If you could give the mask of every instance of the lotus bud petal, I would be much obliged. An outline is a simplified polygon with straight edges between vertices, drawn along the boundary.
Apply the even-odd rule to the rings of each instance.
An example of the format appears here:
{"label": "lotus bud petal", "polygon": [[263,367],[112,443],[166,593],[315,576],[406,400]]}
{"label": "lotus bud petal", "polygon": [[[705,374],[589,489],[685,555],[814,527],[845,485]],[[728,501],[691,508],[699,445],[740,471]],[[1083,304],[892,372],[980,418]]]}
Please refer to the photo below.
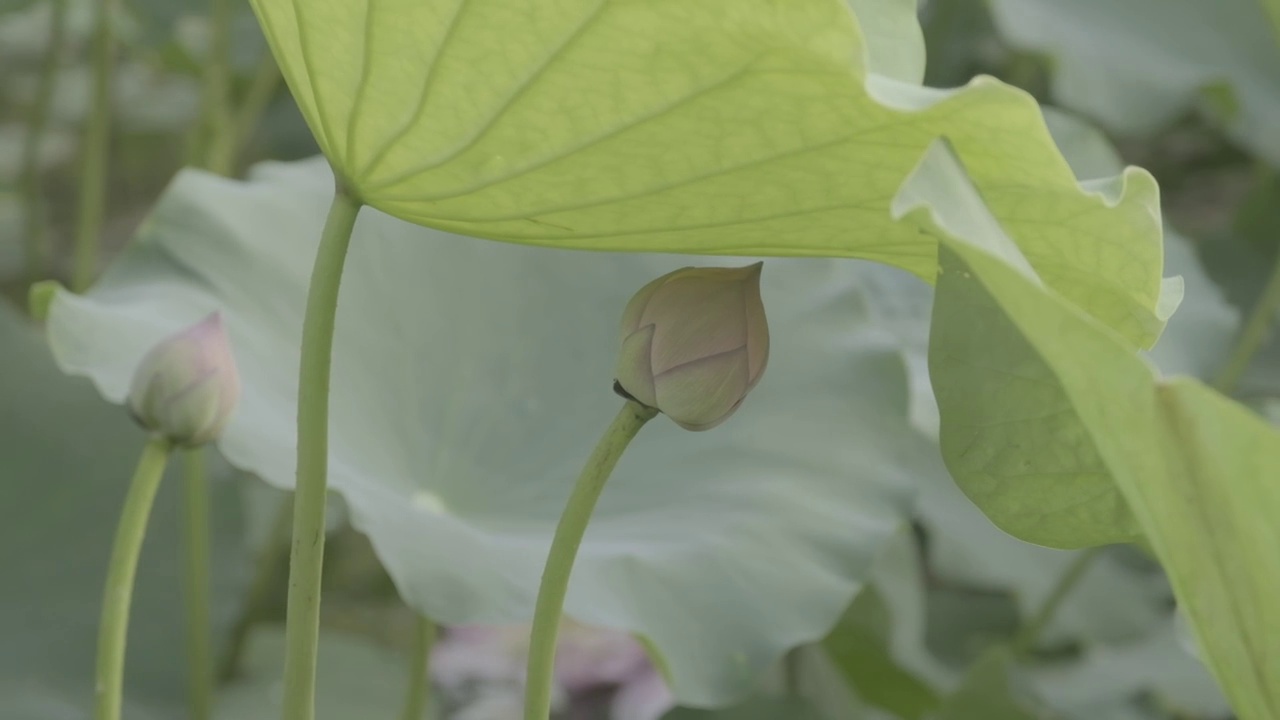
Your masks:
{"label": "lotus bud petal", "polygon": [[684,428],[697,431],[709,429],[727,419],[759,381],[768,362],[769,337],[759,284],[763,262],[740,268],[682,268],[650,282],[632,297],[622,315],[621,346],[616,372],[617,386],[638,402],[663,412]]}
{"label": "lotus bud petal", "polygon": [[213,313],[197,323],[163,340],[145,355],[134,374],[127,401],[129,409],[142,426],[166,437],[176,445],[197,446],[216,440],[232,415],[240,394],[240,380],[228,337],[219,313]]}

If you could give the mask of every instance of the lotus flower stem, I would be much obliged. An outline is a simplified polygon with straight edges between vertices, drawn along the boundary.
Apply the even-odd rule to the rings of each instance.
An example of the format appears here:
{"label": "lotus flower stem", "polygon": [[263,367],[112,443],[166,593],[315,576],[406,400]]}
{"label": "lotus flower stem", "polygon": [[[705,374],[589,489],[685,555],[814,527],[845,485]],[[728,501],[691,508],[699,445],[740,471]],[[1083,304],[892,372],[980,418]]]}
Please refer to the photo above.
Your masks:
{"label": "lotus flower stem", "polygon": [[543,573],[535,608],[530,640],[525,701],[525,720],[548,720],[550,711],[557,637],[572,568],[591,515],[606,482],[626,448],[642,427],[657,414],[657,410],[628,400],[599,441],[578,478],[556,528]]}
{"label": "lotus flower stem", "polygon": [[334,328],[341,278],[350,238],[361,204],[339,186],[327,216],[310,281],[302,334],[297,425],[297,463],[286,628],[286,652],[284,673],[283,720],[313,720],[322,567],[325,536],[329,414],[329,388]]}
{"label": "lotus flower stem", "polygon": [[409,681],[402,718],[406,720],[422,720],[429,704],[430,694],[430,657],[437,635],[437,626],[426,616],[418,615],[415,624],[410,662]]}
{"label": "lotus flower stem", "polygon": [[24,198],[24,235],[26,242],[26,258],[28,278],[32,281],[41,279],[48,271],[52,256],[41,188],[40,152],[52,104],[59,69],[66,45],[66,16],[67,0],[53,0],[50,4],[50,29],[35,98],[29,117],[22,156],[22,179]]}
{"label": "lotus flower stem", "polygon": [[1263,4],[1268,14],[1272,26],[1274,38],[1276,42],[1280,43],[1280,0],[1263,0]]}
{"label": "lotus flower stem", "polygon": [[210,496],[207,478],[205,451],[201,448],[192,448],[185,453],[185,511],[184,534],[186,559],[184,565],[190,720],[210,720],[213,701],[213,683],[210,596]]}
{"label": "lotus flower stem", "polygon": [[115,41],[112,27],[117,3],[110,0],[98,0],[92,4],[94,8],[94,35],[92,55],[92,95],[83,138],[79,203],[73,254],[72,289],[77,292],[85,290],[94,280],[97,270],[99,241],[105,204],[107,161],[111,113],[111,81],[114,64]]}
{"label": "lotus flower stem", "polygon": [[152,437],[146,444],[127,493],[114,542],[108,569],[99,631],[97,661],[95,675],[95,720],[120,720],[123,695],[123,677],[130,608],[137,565],[151,509],[172,447],[170,441],[158,435]]}
{"label": "lotus flower stem", "polygon": [[1230,394],[1235,390],[1248,368],[1253,358],[1266,338],[1273,319],[1280,308],[1280,254],[1278,254],[1270,277],[1263,291],[1245,324],[1226,364],[1215,379],[1214,385],[1221,393]]}

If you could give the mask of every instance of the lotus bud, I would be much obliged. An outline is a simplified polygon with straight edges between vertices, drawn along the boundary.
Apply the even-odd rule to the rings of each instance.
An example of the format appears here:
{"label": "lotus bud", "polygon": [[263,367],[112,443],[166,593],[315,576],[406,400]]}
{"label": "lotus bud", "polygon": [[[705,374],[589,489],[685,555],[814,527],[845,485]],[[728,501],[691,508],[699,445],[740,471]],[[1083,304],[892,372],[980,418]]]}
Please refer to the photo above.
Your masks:
{"label": "lotus bud", "polygon": [[759,283],[763,262],[740,268],[682,268],[652,281],[635,295],[624,310],[621,326],[621,348],[616,373],[617,386],[634,400],[666,414],[684,429],[698,431],[710,429],[729,417],[761,378],[768,360],[769,336]]}
{"label": "lotus bud", "polygon": [[135,371],[127,400],[129,409],[140,424],[179,445],[197,446],[216,440],[231,417],[240,395],[240,382],[229,340],[219,313],[213,313],[196,324],[165,339],[148,352]]}

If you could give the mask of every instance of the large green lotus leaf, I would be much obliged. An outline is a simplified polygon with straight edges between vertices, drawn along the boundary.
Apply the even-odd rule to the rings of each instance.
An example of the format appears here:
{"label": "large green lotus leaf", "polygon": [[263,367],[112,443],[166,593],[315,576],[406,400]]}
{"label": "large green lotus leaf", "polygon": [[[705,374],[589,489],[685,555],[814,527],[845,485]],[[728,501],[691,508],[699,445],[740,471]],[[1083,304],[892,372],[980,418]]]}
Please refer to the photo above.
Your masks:
{"label": "large green lotus leaf", "polygon": [[[362,720],[366,718],[401,718],[408,682],[408,660],[360,637],[325,631],[321,636],[317,677],[316,720]],[[284,663],[285,645],[283,628],[268,627],[254,631],[247,643],[240,678],[220,690],[217,697],[214,715],[215,720],[275,720],[282,715],[281,669]]]}
{"label": "large green lotus leaf", "polygon": [[914,0],[846,0],[861,30],[861,39],[865,44],[867,70],[878,75],[907,83],[921,84],[925,73],[925,38],[918,17],[918,2]]}
{"label": "large green lotus leaf", "polygon": [[891,636],[894,625],[892,611],[879,591],[873,585],[861,591],[830,634],[823,640],[823,646],[852,688],[870,704],[888,711],[905,720],[917,720],[938,705],[938,698],[930,686],[898,664],[890,649]]}
{"label": "large green lotus leaf", "polygon": [[[940,442],[947,468],[963,491],[1003,530],[1026,541],[1057,548],[1073,548],[1139,539],[1141,532],[1065,389],[1053,380],[1054,369],[1031,342],[1011,330],[999,316],[978,318],[970,305],[935,298],[929,348],[929,370],[942,420]],[[990,214],[985,213],[980,199],[943,142],[938,144],[926,156],[921,167],[930,171],[904,186],[897,210],[904,214],[926,207],[934,210],[937,233],[977,239],[984,251],[1038,280],[1034,270]],[[989,360],[991,342],[1004,342],[1002,363],[994,367]]]}
{"label": "large green lotus leaf", "polygon": [[928,596],[932,567],[925,564],[925,549],[920,542],[914,525],[904,525],[896,537],[886,545],[873,569],[871,581],[876,593],[881,596],[887,606],[892,623],[886,634],[886,649],[891,659],[904,670],[918,677],[931,687],[939,689],[950,689],[960,679],[955,670],[941,662],[927,649]]}
{"label": "large green lotus leaf", "polygon": [[[930,572],[947,583],[1011,593],[1025,619],[1035,615],[1076,555],[1024,542],[997,529],[966,496],[932,457],[915,474],[919,480],[918,511],[929,535]],[[1168,589],[1161,573],[1144,562],[1134,562],[1133,553],[1107,552],[1096,559],[1058,611],[1045,634],[1047,642],[1081,642],[1086,654],[1077,662],[1057,661],[1046,672],[1048,678],[1098,676],[1118,657],[1135,657],[1169,627]],[[1200,374],[1215,371],[1232,339],[1238,317],[1200,266],[1188,240],[1166,228],[1165,237],[1166,271],[1180,274],[1185,284],[1185,298],[1151,354],[1163,368]],[[911,370],[913,422],[927,435],[937,437],[937,409],[927,372],[928,320],[933,295],[921,288],[894,288],[895,305],[880,304],[884,323],[893,328],[903,347],[904,361]],[[1075,713],[1070,717],[1094,718],[1099,711],[1123,708],[1128,697],[1145,690],[1156,691],[1184,709],[1195,710],[1197,705],[1165,691],[1172,686],[1199,687],[1213,684],[1204,668],[1185,652],[1174,648],[1164,662],[1151,665],[1149,673],[1112,674],[1111,693],[1084,694],[1079,702],[1066,704],[1063,692],[1050,698],[1057,711]],[[1114,175],[1123,165],[1098,131],[1064,113],[1046,110],[1047,126],[1081,181]],[[894,598],[895,622],[901,617],[902,599]],[[906,633],[898,626],[894,638]]]}
{"label": "large green lotus leaf", "polygon": [[1117,133],[1146,133],[1198,104],[1218,115],[1234,137],[1274,163],[1280,160],[1280,135],[1274,131],[1274,118],[1280,115],[1280,48],[1261,0],[1082,0],[1066,3],[1051,0],[989,0],[1001,33],[1016,45],[1053,55],[1053,94],[1058,103],[1089,115]]}
{"label": "large green lotus leaf", "polygon": [[918,86],[919,31],[904,0],[858,0],[852,3],[864,30],[841,0],[657,0],[644,2],[589,0],[355,0],[303,3],[284,0],[254,0],[254,5],[293,94],[321,147],[352,193],[378,209],[414,222],[454,232],[521,243],[603,250],[760,255],[839,255],[881,260],[932,280],[935,273],[936,241],[890,218],[889,203],[930,142],[939,135],[950,137],[1001,222],[1047,282],[1142,347],[1154,341],[1162,325],[1157,186],[1148,174],[1134,169],[1108,183],[1081,188],[1054,146],[1032,97],[987,77],[948,93]]}
{"label": "large green lotus leaf", "polygon": [[[7,303],[0,306],[0,468],[0,505],[5,515],[0,552],[0,714],[5,720],[81,720],[89,715],[93,697],[92,677],[101,600],[109,551],[122,501],[145,437],[120,408],[103,403],[86,382],[59,374],[38,332]],[[183,707],[185,692],[181,535],[181,473],[169,472],[158,496],[141,559],[133,600],[126,688],[127,712],[130,718],[171,717]],[[242,594],[246,572],[240,540],[240,514],[234,484],[218,476],[214,484],[212,606],[218,632],[226,628]]]}
{"label": "large green lotus leaf", "polygon": [[[330,479],[410,604],[447,624],[527,621],[552,529],[579,467],[621,401],[610,392],[618,318],[629,296],[650,279],[690,259],[534,249],[451,236],[366,210],[357,223],[338,313],[334,357]],[[769,374],[733,419],[711,433],[687,433],[661,417],[646,428],[621,462],[588,531],[568,598],[567,613],[588,624],[629,629],[650,639],[669,665],[680,700],[701,705],[738,697],[784,649],[824,635],[851,600],[882,542],[904,517],[914,460],[934,451],[907,425],[905,378],[892,335],[877,324],[864,278],[905,272],[836,260],[795,259],[767,262],[763,288],[774,335]],[[91,376],[109,400],[121,400],[134,364],[155,340],[216,307],[226,315],[245,386],[243,401],[219,446],[231,462],[285,488],[294,481],[296,369],[307,278],[333,181],[327,166],[319,160],[263,166],[247,184],[190,171],[178,176],[133,246],[86,297],[57,294],[49,311],[50,341],[64,370]]]}
{"label": "large green lotus leaf", "polygon": [[[1164,229],[1165,272],[1180,278],[1184,289],[1183,297],[1150,355],[1165,372],[1187,373],[1206,378],[1220,368],[1240,322],[1239,314],[1202,267],[1192,242],[1167,225]],[[937,437],[937,410],[927,369],[928,319],[933,298],[930,294],[905,288],[890,288],[895,305],[886,309],[891,315],[884,320],[893,328],[904,348],[904,358],[911,371],[912,421],[923,431]],[[1118,154],[1101,132],[1073,115],[1047,107],[1044,112],[1047,127],[1080,183],[1090,184],[1123,172],[1125,166]]]}
{"label": "large green lotus leaf", "polygon": [[[1014,415],[997,432],[1041,422],[1049,413],[1074,418],[1074,425],[1043,441],[1047,450],[1064,445],[1063,458],[1073,453],[1085,456],[1122,492],[1145,541],[1161,560],[1208,663],[1239,716],[1246,720],[1276,717],[1280,710],[1280,647],[1270,640],[1280,635],[1280,537],[1274,518],[1280,510],[1280,433],[1243,408],[1188,378],[1162,379],[1122,339],[1045,286],[1003,236],[981,234],[981,203],[970,185],[973,201],[958,213],[948,199],[916,192],[899,209],[944,242],[936,300],[931,362],[942,411],[944,439],[952,422],[965,432],[981,429],[986,418]],[[1021,523],[1025,517],[1060,516],[1062,497],[1046,494],[1042,504],[1002,505],[998,492],[983,500],[984,509],[996,522]],[[963,184],[963,169],[942,143],[925,160],[946,168]],[[944,401],[958,369],[984,390]],[[1086,520],[1082,531],[1101,539],[1107,534]],[[954,467],[968,452],[962,449],[947,458]],[[1041,397],[1040,406],[1026,406],[1026,395]],[[964,320],[950,312],[962,307]]]}
{"label": "large green lotus leaf", "polygon": [[[936,303],[931,332],[930,374],[942,413],[956,413],[940,439],[946,463],[962,489],[1004,530],[1024,540],[1051,547],[1070,548],[1136,539],[1139,529],[1063,390],[1045,379],[1054,372],[1031,343],[1024,343],[1019,357],[1003,370],[1011,374],[999,403],[987,403],[991,376],[999,372],[982,362],[987,341],[1008,335],[998,323],[967,323],[968,307]],[[982,238],[990,251],[1034,275],[1034,270],[985,208],[962,172],[942,154],[930,153],[899,198],[899,211],[927,198],[947,206],[941,219],[952,233]],[[1218,349],[1233,334],[1235,315],[1189,257],[1184,240],[1169,238],[1179,263],[1186,267],[1195,299],[1186,318],[1174,320],[1170,335],[1156,350],[1174,370],[1206,372],[1218,363]],[[1095,131],[1063,114],[1050,114],[1050,122],[1064,147],[1074,148],[1076,172],[1086,177],[1118,167],[1118,160]],[[955,408],[982,408],[984,415],[968,414]],[[1184,291],[1183,278],[1174,278]]]}
{"label": "large green lotus leaf", "polygon": [[[943,473],[922,471],[921,512],[932,531],[944,538],[933,546],[933,567],[949,579],[1011,589],[1028,618],[1040,606],[1073,556],[1022,542],[995,529]],[[1169,229],[1165,232],[1166,269],[1179,275],[1185,283],[1185,298],[1151,354],[1161,367],[1173,371],[1205,375],[1217,369],[1234,334],[1239,317],[1200,266],[1189,241]],[[1061,608],[1056,625],[1069,634],[1099,641],[1132,641],[1157,626],[1165,616],[1163,593],[1112,554],[1100,558]],[[937,409],[927,373],[927,316],[932,297],[919,292],[913,297],[902,291],[894,297],[912,297],[911,303],[901,302],[893,320],[903,340],[906,364],[912,368],[913,419],[924,432],[937,436]],[[1062,112],[1045,111],[1048,127],[1081,181],[1110,176],[1123,168],[1118,156],[1097,130]]]}
{"label": "large green lotus leaf", "polygon": [[1220,690],[1198,661],[1185,650],[1176,635],[1173,619],[1169,618],[1161,627],[1135,643],[1086,648],[1084,661],[1073,663],[1048,663],[1028,674],[1039,694],[1051,707],[1085,717],[1095,708],[1123,704],[1131,700],[1135,688],[1143,688],[1158,697],[1161,704],[1195,717],[1229,717],[1230,713]]}
{"label": "large green lotus leaf", "polygon": [[[1215,374],[1224,362],[1240,323],[1239,313],[1201,265],[1193,242],[1167,225],[1164,230],[1165,272],[1181,279],[1183,290],[1182,301],[1149,355],[1165,373],[1182,373],[1205,377]],[[1097,128],[1071,114],[1046,107],[1045,116],[1047,126],[1078,179],[1083,183],[1113,176],[1123,171],[1124,163],[1115,149]]]}

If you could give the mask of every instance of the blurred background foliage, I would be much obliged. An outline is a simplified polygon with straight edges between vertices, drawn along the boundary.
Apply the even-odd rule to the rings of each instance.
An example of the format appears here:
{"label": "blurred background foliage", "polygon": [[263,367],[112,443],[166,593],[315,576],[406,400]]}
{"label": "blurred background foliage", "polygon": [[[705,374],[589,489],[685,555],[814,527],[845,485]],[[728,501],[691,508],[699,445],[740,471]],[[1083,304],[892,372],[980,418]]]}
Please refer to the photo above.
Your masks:
{"label": "blurred background foliage", "polygon": [[[825,640],[794,650],[743,707],[718,710],[672,709],[668,720],[796,718],[1226,720],[1232,714],[1198,661],[1158,565],[1137,548],[1105,547],[1085,565],[1077,553],[1033,547],[1002,534],[944,477],[921,488],[914,520],[880,553],[873,579]],[[65,34],[57,53],[48,53],[55,1],[0,0],[0,367],[0,709],[5,720],[69,720],[86,717],[92,652],[106,549],[139,439],[123,410],[103,402],[88,382],[55,371],[38,329],[24,318],[31,280],[67,277],[79,172],[76,160],[89,83],[90,0],[65,0]],[[1204,280],[1212,321],[1192,324],[1182,346],[1196,348],[1197,360],[1172,359],[1179,369],[1212,377],[1225,361],[1229,334],[1261,294],[1280,253],[1280,137],[1270,130],[1280,113],[1280,58],[1265,15],[1251,0],[1089,0],[925,0],[919,10],[928,50],[926,85],[951,88],[988,73],[1105,131],[1124,162],[1146,166],[1160,182],[1167,225],[1190,243],[1169,250],[1170,271]],[[118,46],[104,247],[123,248],[171,178],[200,144],[201,81],[210,39],[207,3],[196,0],[128,0],[117,7]],[[281,494],[221,464],[216,471],[214,606],[218,642],[226,670],[217,717],[244,720],[273,717],[285,588]],[[399,716],[415,622],[365,537],[348,525],[339,505],[331,518],[319,707],[325,720]],[[153,516],[135,602],[129,661],[129,718],[177,718],[185,713],[176,482],[169,482]],[[235,1],[231,36],[233,175],[260,160],[311,157],[317,149],[278,75],[247,3]],[[436,668],[440,711],[471,720],[514,718],[510,669],[486,643],[463,640]],[[1272,337],[1245,373],[1235,395],[1280,419],[1280,341]],[[626,691],[625,678],[608,678],[567,700],[566,717],[624,717],[608,696]],[[902,354],[909,370],[921,370],[919,324],[903,321]],[[43,136],[32,152],[30,121],[44,88],[51,88]],[[27,249],[33,232],[49,237],[52,255],[34,274]],[[1085,574],[1064,598],[1054,591],[1075,567]],[[904,318],[928,317],[927,295],[920,306],[898,308]],[[926,400],[919,431],[931,432]],[[1181,312],[1201,312],[1192,296]]]}

